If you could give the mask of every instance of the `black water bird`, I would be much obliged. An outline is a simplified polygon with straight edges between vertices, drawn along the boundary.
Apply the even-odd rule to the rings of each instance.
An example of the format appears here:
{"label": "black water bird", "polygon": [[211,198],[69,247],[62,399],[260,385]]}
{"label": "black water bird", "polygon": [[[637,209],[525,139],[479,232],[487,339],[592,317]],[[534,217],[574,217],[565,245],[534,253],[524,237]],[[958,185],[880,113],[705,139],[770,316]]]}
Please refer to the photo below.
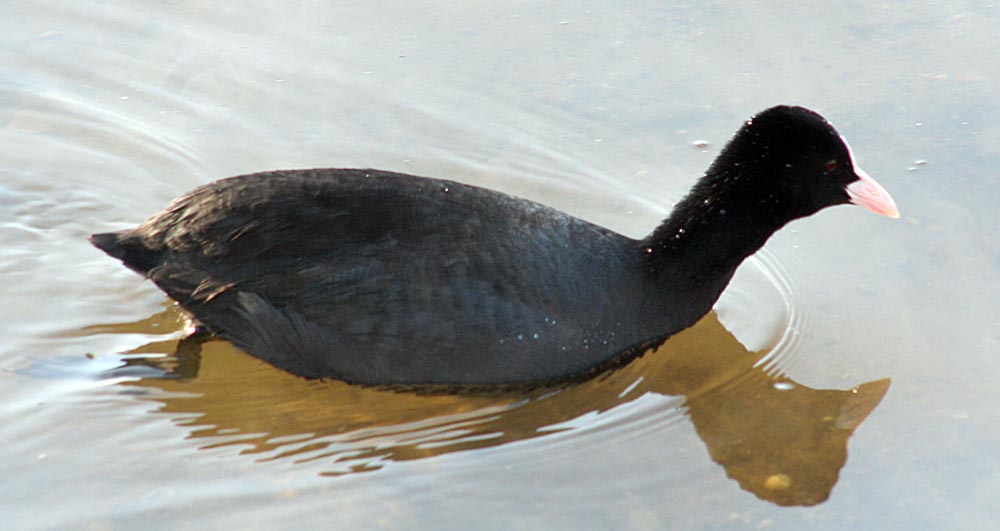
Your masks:
{"label": "black water bird", "polygon": [[889,194],[857,166],[847,143],[822,116],[801,107],[777,106],[748,119],[690,192],[649,236],[635,240],[529,200],[457,182],[369,169],[321,169],[265,172],[219,180],[194,189],[134,229],[92,235],[93,244],[152,281],[185,309],[199,326],[267,362],[301,376],[335,378],[362,384],[502,384],[551,381],[585,376],[635,356],[695,322],[711,309],[739,265],[784,224],[836,204],[854,203],[891,218],[899,214]]}

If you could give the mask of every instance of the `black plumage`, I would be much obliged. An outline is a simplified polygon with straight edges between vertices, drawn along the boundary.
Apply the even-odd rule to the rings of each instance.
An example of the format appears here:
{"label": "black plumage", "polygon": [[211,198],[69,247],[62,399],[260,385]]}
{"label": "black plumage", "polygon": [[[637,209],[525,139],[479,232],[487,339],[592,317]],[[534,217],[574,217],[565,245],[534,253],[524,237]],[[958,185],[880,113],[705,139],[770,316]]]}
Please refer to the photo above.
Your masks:
{"label": "black plumage", "polygon": [[91,242],[152,281],[191,314],[202,327],[262,359],[301,376],[337,378],[364,384],[494,384],[553,380],[575,377],[624,361],[694,323],[712,307],[740,263],[786,223],[829,206],[853,201],[892,216],[884,201],[873,206],[857,200],[851,183],[877,184],[855,167],[847,144],[821,116],[800,107],[774,107],[745,123],[696,186],[649,237],[637,241],[531,201],[461,183],[376,170],[328,169],[265,172],[219,180],[191,191],[133,230],[93,235]]}

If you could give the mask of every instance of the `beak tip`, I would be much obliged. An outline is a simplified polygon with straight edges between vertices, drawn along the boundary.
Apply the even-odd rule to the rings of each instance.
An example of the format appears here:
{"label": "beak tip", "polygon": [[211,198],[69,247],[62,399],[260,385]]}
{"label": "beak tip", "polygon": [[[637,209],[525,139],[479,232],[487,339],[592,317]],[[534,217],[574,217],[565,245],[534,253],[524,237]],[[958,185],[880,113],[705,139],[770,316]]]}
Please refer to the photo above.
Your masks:
{"label": "beak tip", "polygon": [[900,213],[894,201],[887,191],[866,173],[856,168],[858,180],[848,185],[846,189],[850,202],[859,205],[877,214],[894,219],[900,219]]}

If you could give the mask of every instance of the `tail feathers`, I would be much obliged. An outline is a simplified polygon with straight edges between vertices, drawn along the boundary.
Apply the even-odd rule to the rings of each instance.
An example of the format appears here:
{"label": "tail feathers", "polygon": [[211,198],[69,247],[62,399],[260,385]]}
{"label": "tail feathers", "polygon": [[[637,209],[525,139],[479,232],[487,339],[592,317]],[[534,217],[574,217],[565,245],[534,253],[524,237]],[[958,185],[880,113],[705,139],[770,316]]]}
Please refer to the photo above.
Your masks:
{"label": "tail feathers", "polygon": [[133,231],[127,230],[117,232],[93,234],[89,239],[92,244],[109,255],[121,261],[129,268],[141,274],[148,276],[149,270],[158,265],[160,260],[160,252],[147,247],[143,239],[135,235]]}

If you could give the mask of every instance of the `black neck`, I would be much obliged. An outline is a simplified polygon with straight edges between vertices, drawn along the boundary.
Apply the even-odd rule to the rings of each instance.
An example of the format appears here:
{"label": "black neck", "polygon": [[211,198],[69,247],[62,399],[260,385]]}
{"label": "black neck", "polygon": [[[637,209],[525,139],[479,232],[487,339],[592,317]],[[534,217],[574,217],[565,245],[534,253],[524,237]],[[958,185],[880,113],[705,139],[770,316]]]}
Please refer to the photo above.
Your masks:
{"label": "black neck", "polygon": [[706,175],[674,209],[671,215],[646,238],[640,242],[647,272],[669,285],[676,296],[685,297],[694,311],[703,313],[711,307],[728,283],[736,269],[746,258],[760,249],[771,235],[794,217],[782,200],[742,179],[738,167]]}

